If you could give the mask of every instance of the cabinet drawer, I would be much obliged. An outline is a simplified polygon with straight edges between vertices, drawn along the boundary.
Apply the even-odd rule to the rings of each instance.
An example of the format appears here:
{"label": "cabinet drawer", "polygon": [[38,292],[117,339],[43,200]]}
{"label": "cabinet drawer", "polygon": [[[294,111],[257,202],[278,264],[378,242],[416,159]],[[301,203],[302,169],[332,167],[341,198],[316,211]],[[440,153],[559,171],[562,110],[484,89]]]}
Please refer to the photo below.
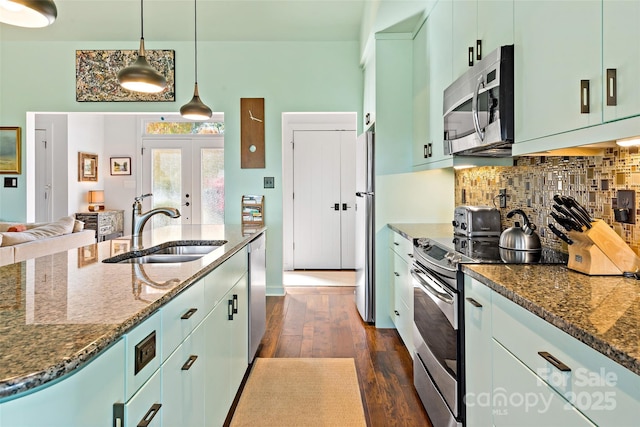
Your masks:
{"label": "cabinet drawer", "polygon": [[640,411],[640,376],[635,374],[504,297],[494,293],[492,314],[494,338],[551,387],[559,392],[573,405],[597,424],[608,425],[635,425]]}
{"label": "cabinet drawer", "polygon": [[396,292],[395,296],[403,301],[409,308],[413,308],[413,292],[412,279],[409,272],[410,272],[411,264],[409,264],[402,258],[398,254],[394,254],[393,276]]}
{"label": "cabinet drawer", "polygon": [[411,264],[413,257],[413,242],[407,239],[400,234],[396,232],[391,232],[391,238],[390,245],[393,250],[404,259],[407,263]]}
{"label": "cabinet drawer", "polygon": [[[492,366],[494,394],[492,398],[493,406],[493,425],[497,427],[504,426],[545,426],[550,425],[567,427],[572,426],[594,426],[591,422],[582,414],[570,405],[557,393],[545,384],[540,382],[537,376],[497,342],[492,340],[493,350],[493,362]],[[465,398],[467,406],[478,406],[486,404],[482,396],[469,395]]]}
{"label": "cabinet drawer", "polygon": [[204,307],[204,281],[200,280],[185,290],[161,309],[161,323],[163,336],[162,341],[162,361],[166,360],[171,354],[187,337],[204,318],[206,314]]}
{"label": "cabinet drawer", "polygon": [[161,384],[161,377],[160,370],[157,370],[151,377],[147,383],[125,404],[120,403],[114,404],[114,426],[122,426],[127,427],[143,425],[150,427],[160,427],[162,415]]}
{"label": "cabinet drawer", "polygon": [[160,365],[160,352],[162,343],[161,324],[161,316],[159,310],[142,323],[126,334],[125,338],[126,342],[126,364],[125,387],[125,400],[129,400],[136,392],[156,371]]}
{"label": "cabinet drawer", "polygon": [[205,310],[206,314],[210,311],[221,301],[223,297],[248,270],[248,260],[247,249],[245,247],[203,278],[204,282],[204,288]]}

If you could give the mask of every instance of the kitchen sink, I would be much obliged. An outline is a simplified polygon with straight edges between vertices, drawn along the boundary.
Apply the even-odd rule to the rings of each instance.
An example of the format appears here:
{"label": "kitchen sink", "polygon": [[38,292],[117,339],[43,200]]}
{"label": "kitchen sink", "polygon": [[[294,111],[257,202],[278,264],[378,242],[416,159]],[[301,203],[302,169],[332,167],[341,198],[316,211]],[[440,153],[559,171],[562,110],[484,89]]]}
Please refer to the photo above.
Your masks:
{"label": "kitchen sink", "polygon": [[224,240],[191,240],[189,241],[173,241],[145,249],[123,253],[103,260],[104,263],[137,263],[141,264],[152,263],[180,263],[193,261],[203,257],[219,247],[228,242]]}

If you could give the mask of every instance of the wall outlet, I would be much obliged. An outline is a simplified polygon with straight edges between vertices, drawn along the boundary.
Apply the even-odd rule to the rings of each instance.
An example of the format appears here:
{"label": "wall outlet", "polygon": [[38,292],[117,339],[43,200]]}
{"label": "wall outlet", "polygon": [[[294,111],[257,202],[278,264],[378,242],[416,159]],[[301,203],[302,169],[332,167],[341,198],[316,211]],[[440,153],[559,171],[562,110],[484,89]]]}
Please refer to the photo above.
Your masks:
{"label": "wall outlet", "polygon": [[507,206],[506,202],[507,196],[506,189],[500,189],[499,192],[499,200],[500,198],[499,204],[500,208],[506,208]]}
{"label": "wall outlet", "polygon": [[614,199],[613,208],[616,222],[635,224],[636,209],[635,200],[635,190],[618,190],[616,199]]}
{"label": "wall outlet", "polygon": [[275,188],[275,178],[273,177],[264,177],[264,188]]}

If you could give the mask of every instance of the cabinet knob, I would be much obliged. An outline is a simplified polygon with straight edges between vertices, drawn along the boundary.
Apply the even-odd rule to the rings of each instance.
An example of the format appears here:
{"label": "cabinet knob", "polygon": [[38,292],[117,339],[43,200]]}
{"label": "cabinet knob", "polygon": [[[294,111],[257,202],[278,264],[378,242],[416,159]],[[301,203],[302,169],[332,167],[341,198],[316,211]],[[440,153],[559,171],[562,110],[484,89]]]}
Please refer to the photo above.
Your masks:
{"label": "cabinet knob", "polygon": [[398,316],[401,314],[396,310],[394,310],[395,315]]}
{"label": "cabinet knob", "polygon": [[606,80],[607,78],[606,85],[606,102],[607,106],[617,106],[617,76],[616,78],[617,70],[615,69],[606,69]]}
{"label": "cabinet knob", "polygon": [[590,103],[589,84],[589,80],[580,80],[580,103],[581,111],[580,109],[581,114],[588,114],[590,111],[589,105]]}
{"label": "cabinet knob", "polygon": [[400,274],[398,272],[394,272],[394,274],[396,277],[400,277]]}

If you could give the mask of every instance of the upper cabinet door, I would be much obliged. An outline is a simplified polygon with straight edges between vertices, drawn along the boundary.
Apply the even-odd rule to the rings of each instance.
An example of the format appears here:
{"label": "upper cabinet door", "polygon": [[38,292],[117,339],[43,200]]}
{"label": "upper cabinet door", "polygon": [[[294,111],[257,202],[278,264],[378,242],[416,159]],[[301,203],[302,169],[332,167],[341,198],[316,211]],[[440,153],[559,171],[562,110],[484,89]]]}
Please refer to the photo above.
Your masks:
{"label": "upper cabinet door", "polygon": [[[625,0],[603,0],[603,81],[605,92],[605,102],[603,108],[604,121],[611,121],[640,114],[640,55],[640,2]],[[615,70],[615,82],[611,73],[606,73],[608,69]],[[606,101],[609,94],[610,100]]]}
{"label": "upper cabinet door", "polygon": [[[516,1],[514,5],[515,27],[515,119],[516,143],[602,123],[601,0],[567,1],[538,1]],[[589,99],[584,101],[589,108],[589,113],[581,113],[581,96],[588,91],[580,89],[583,80],[588,82]]]}
{"label": "upper cabinet door", "polygon": [[477,0],[477,40],[481,40],[482,44],[481,52],[482,57],[501,46],[506,45],[514,44],[514,4],[513,0]]}
{"label": "upper cabinet door", "polygon": [[452,15],[453,29],[453,78],[455,79],[464,73],[472,65],[477,61],[476,54],[476,43],[478,31],[478,4],[477,0],[455,0],[453,3]]}

